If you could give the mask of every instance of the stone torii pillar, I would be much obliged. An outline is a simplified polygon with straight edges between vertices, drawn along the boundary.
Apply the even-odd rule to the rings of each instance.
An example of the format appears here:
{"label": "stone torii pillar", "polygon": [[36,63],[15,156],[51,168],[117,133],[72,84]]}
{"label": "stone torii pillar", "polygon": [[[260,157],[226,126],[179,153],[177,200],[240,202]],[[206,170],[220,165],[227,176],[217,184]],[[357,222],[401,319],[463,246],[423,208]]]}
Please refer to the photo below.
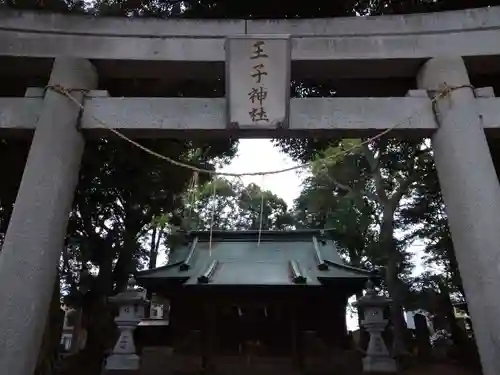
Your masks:
{"label": "stone torii pillar", "polygon": [[455,250],[473,323],[484,375],[500,375],[500,293],[500,187],[483,128],[476,107],[474,93],[471,87],[465,64],[461,57],[444,57],[430,59],[422,68],[417,79],[419,88],[429,90],[440,90],[445,84],[451,87],[460,87],[438,101],[435,107],[439,128],[432,137],[434,156],[447,213]]}
{"label": "stone torii pillar", "polygon": [[[0,373],[11,375],[32,375],[35,367],[56,274],[58,262],[65,238],[67,225],[84,146],[84,139],[77,129],[79,119],[80,109],[65,96],[47,89],[44,99],[42,112],[39,117],[20,186],[0,257]],[[97,76],[93,66],[88,60],[68,58],[55,58],[49,84],[54,85],[58,84],[68,88],[89,89],[96,88]],[[80,101],[84,100],[82,92],[75,92],[71,94]]]}

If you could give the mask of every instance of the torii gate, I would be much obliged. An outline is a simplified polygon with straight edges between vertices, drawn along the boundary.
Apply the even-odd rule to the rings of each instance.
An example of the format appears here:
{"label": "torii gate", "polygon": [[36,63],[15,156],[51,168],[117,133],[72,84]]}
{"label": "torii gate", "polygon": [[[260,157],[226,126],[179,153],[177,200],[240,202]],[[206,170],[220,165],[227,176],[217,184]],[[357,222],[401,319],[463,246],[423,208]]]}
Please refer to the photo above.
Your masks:
{"label": "torii gate", "polygon": [[[16,68],[2,63],[13,57],[40,58],[41,64],[55,57],[48,85],[68,88],[83,110],[64,95],[53,90],[28,89],[25,97],[0,98],[0,129],[4,136],[33,132],[33,140],[0,258],[0,370],[9,375],[32,375],[41,338],[81,160],[85,137],[103,131],[100,121],[126,134],[138,137],[177,136],[265,136],[374,135],[397,123],[393,133],[431,137],[438,172],[485,375],[500,375],[500,303],[498,297],[500,277],[500,188],[484,132],[496,134],[500,125],[500,100],[495,98],[491,88],[472,89],[466,67],[482,72],[499,70],[494,63],[500,54],[500,7],[480,9],[436,14],[312,20],[205,21],[185,20],[100,19],[73,16],[7,12],[0,19],[0,71]],[[229,75],[228,99],[178,98],[112,98],[103,91],[91,91],[97,87],[98,71],[111,71],[130,76],[136,73],[113,61],[119,60],[167,63],[171,69],[160,74],[204,74],[221,67],[226,60],[224,45],[228,36],[236,45],[228,49]],[[361,77],[403,76],[416,78],[418,89],[410,91],[407,97],[373,98],[329,98],[287,99],[289,60],[297,74]],[[254,89],[245,69],[255,69],[258,64],[244,65],[238,51],[246,50],[243,43],[277,42],[269,55],[270,99],[266,125],[249,113],[255,110],[235,90]],[[433,105],[427,92],[442,90],[444,86],[454,89]]]}

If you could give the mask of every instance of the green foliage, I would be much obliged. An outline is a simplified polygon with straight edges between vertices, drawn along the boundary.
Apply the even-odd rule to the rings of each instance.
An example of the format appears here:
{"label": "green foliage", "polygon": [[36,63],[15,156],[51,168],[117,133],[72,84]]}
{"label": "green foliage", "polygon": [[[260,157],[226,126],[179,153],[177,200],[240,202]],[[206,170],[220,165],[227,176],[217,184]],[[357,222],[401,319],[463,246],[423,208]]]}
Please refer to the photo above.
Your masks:
{"label": "green foliage", "polygon": [[184,197],[185,206],[183,210],[185,229],[196,230],[220,229],[228,230],[259,229],[262,221],[262,229],[272,229],[276,230],[289,228],[293,223],[291,215],[284,200],[269,191],[263,190],[255,184],[244,185],[241,181],[237,180],[232,181],[224,178],[216,178],[211,181],[204,183],[187,192]]}
{"label": "green foliage", "polygon": [[[182,205],[181,197],[192,176],[189,170],[175,166],[151,156],[132,146],[117,140],[104,139],[98,142],[88,144],[84,155],[78,188],[76,194],[73,213],[70,218],[67,245],[67,250],[69,257],[107,271],[106,281],[102,277],[100,287],[108,294],[123,287],[129,274],[145,263],[148,254],[141,239],[151,228],[151,222],[162,216],[174,211]],[[195,154],[204,159],[198,159],[197,165],[206,168],[210,168],[209,161],[215,157],[228,156],[234,153],[232,146],[225,150],[214,148],[210,145],[197,144],[168,140],[158,140],[143,143],[154,150],[176,159],[193,163]],[[68,273],[67,285],[74,284],[76,270]],[[203,151],[194,153],[195,148]]]}
{"label": "green foliage", "polygon": [[[415,154],[421,149],[418,144],[401,144],[388,140],[382,140],[368,145],[362,144],[360,140],[347,140],[320,152],[312,163],[311,176],[305,181],[302,193],[296,203],[296,215],[299,215],[298,221],[305,227],[332,228],[332,233],[344,242],[343,247],[352,253],[348,258],[363,258],[371,264],[385,267],[390,249],[394,245],[394,252],[398,253],[401,276],[408,277],[411,267],[405,248],[410,242],[396,239],[394,231],[408,229],[404,222],[396,219],[399,214],[398,207],[402,198],[410,194],[410,183],[418,173],[415,169],[415,159],[420,157]],[[383,238],[381,231],[385,220],[389,226],[389,239]],[[407,164],[409,160],[414,160],[412,164]],[[354,256],[355,253],[364,255]]]}
{"label": "green foliage", "polygon": [[314,174],[304,182],[301,194],[296,201],[295,210],[295,216],[298,228],[328,229],[328,235],[337,242],[341,251],[341,255],[353,266],[372,268],[379,263],[374,255],[377,247],[376,216],[375,208],[372,202],[366,199],[357,200],[357,197],[340,194],[336,191],[337,187],[333,181],[322,174]]}
{"label": "green foliage", "polygon": [[312,162],[312,172],[314,175],[319,174],[323,174],[328,175],[328,170],[330,167],[334,167],[354,159],[350,156],[360,154],[361,150],[360,149],[362,143],[360,139],[344,139],[335,146],[330,146],[324,150],[320,150]]}
{"label": "green foliage", "polygon": [[394,300],[391,306],[391,320],[394,326],[394,353],[399,354],[405,353],[403,331],[405,324],[402,313],[404,302],[407,297],[411,278],[412,263],[407,248],[411,244],[412,236],[397,236],[397,231],[404,231],[410,229],[407,222],[401,219],[401,210],[412,198],[415,192],[415,185],[422,182],[422,178],[428,174],[429,167],[433,163],[424,141],[402,141],[385,138],[369,142],[357,140],[350,140],[335,142],[323,150],[317,150],[316,159],[312,161],[311,176],[306,181],[301,195],[296,203],[296,210],[299,216],[298,221],[305,227],[327,228],[343,248],[344,255],[353,265],[376,266],[384,266],[384,284]]}
{"label": "green foliage", "polygon": [[104,16],[182,17],[213,18],[317,18],[362,15],[376,15],[440,11],[499,5],[499,0],[351,0],[316,0],[305,3],[279,0],[257,0],[250,2],[239,2],[232,0],[163,0],[157,1],[123,0],[97,0],[90,2],[85,2],[81,0],[4,0],[4,4],[10,7],[18,9],[40,9],[61,12],[84,12]]}
{"label": "green foliage", "polygon": [[255,184],[244,185],[240,180],[232,180],[216,177],[210,181],[197,185],[191,185],[182,196],[182,203],[175,213],[162,215],[154,219],[154,225],[163,225],[166,239],[165,243],[168,252],[173,251],[180,245],[184,244],[186,240],[185,233],[194,230],[256,230],[260,228],[264,230],[280,230],[293,228],[294,221],[292,214],[283,200],[271,192],[263,190]]}
{"label": "green foliage", "polygon": [[[424,251],[426,255],[426,264],[433,267],[438,267],[444,271],[439,277],[444,277],[450,289],[456,290],[463,295],[463,289],[457,260],[455,256],[454,249],[444,204],[440,188],[436,169],[433,163],[429,166],[429,172],[415,190],[411,204],[406,205],[401,213],[400,219],[404,221],[405,225],[412,228],[408,235],[424,242],[425,246]],[[418,283],[414,286],[418,288]]]}
{"label": "green foliage", "polygon": [[449,297],[454,302],[458,303],[463,302],[463,293],[452,284],[451,285],[446,273],[438,273],[426,271],[414,279],[412,287],[408,294],[408,297],[405,303],[405,307],[409,309],[423,309],[432,313],[437,313],[435,302],[434,300],[438,294],[442,294],[444,288],[450,294]]}

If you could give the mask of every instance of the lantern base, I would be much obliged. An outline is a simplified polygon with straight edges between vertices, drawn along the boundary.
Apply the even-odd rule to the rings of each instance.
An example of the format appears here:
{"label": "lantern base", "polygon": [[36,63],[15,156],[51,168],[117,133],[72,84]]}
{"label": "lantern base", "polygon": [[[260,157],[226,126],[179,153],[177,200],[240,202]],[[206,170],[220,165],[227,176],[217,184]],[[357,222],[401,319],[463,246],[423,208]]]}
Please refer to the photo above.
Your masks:
{"label": "lantern base", "polygon": [[127,371],[127,374],[131,373],[132,374],[136,371],[138,371],[140,367],[140,357],[135,354],[112,354],[106,359],[106,363],[105,367],[106,373],[114,373],[119,372],[119,373]]}
{"label": "lantern base", "polygon": [[374,373],[397,373],[397,367],[396,362],[393,358],[389,357],[375,357],[369,356],[364,358],[363,359],[363,372]]}

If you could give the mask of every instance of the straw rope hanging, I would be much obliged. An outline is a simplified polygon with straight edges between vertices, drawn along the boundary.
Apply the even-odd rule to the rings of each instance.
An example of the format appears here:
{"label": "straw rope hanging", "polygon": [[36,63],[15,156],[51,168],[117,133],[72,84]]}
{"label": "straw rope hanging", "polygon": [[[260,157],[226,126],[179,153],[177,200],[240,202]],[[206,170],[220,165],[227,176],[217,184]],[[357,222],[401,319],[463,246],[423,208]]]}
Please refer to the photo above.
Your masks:
{"label": "straw rope hanging", "polygon": [[212,257],[212,245],[213,231],[213,227],[215,215],[216,201],[215,203],[216,191],[216,179],[212,181],[213,186],[212,197],[211,196],[212,207],[210,224],[209,245],[209,257]]}
{"label": "straw rope hanging", "polygon": [[192,226],[194,207],[196,199],[198,183],[198,172],[194,171],[191,179],[189,184],[187,198],[187,205],[188,205],[186,222],[185,223],[188,230],[190,231],[193,229]]}
{"label": "straw rope hanging", "polygon": [[264,183],[265,175],[263,175],[261,179],[261,188],[260,193],[261,197],[260,208],[259,227],[258,234],[258,242],[257,247],[260,247],[261,238],[263,221],[264,201]]}

